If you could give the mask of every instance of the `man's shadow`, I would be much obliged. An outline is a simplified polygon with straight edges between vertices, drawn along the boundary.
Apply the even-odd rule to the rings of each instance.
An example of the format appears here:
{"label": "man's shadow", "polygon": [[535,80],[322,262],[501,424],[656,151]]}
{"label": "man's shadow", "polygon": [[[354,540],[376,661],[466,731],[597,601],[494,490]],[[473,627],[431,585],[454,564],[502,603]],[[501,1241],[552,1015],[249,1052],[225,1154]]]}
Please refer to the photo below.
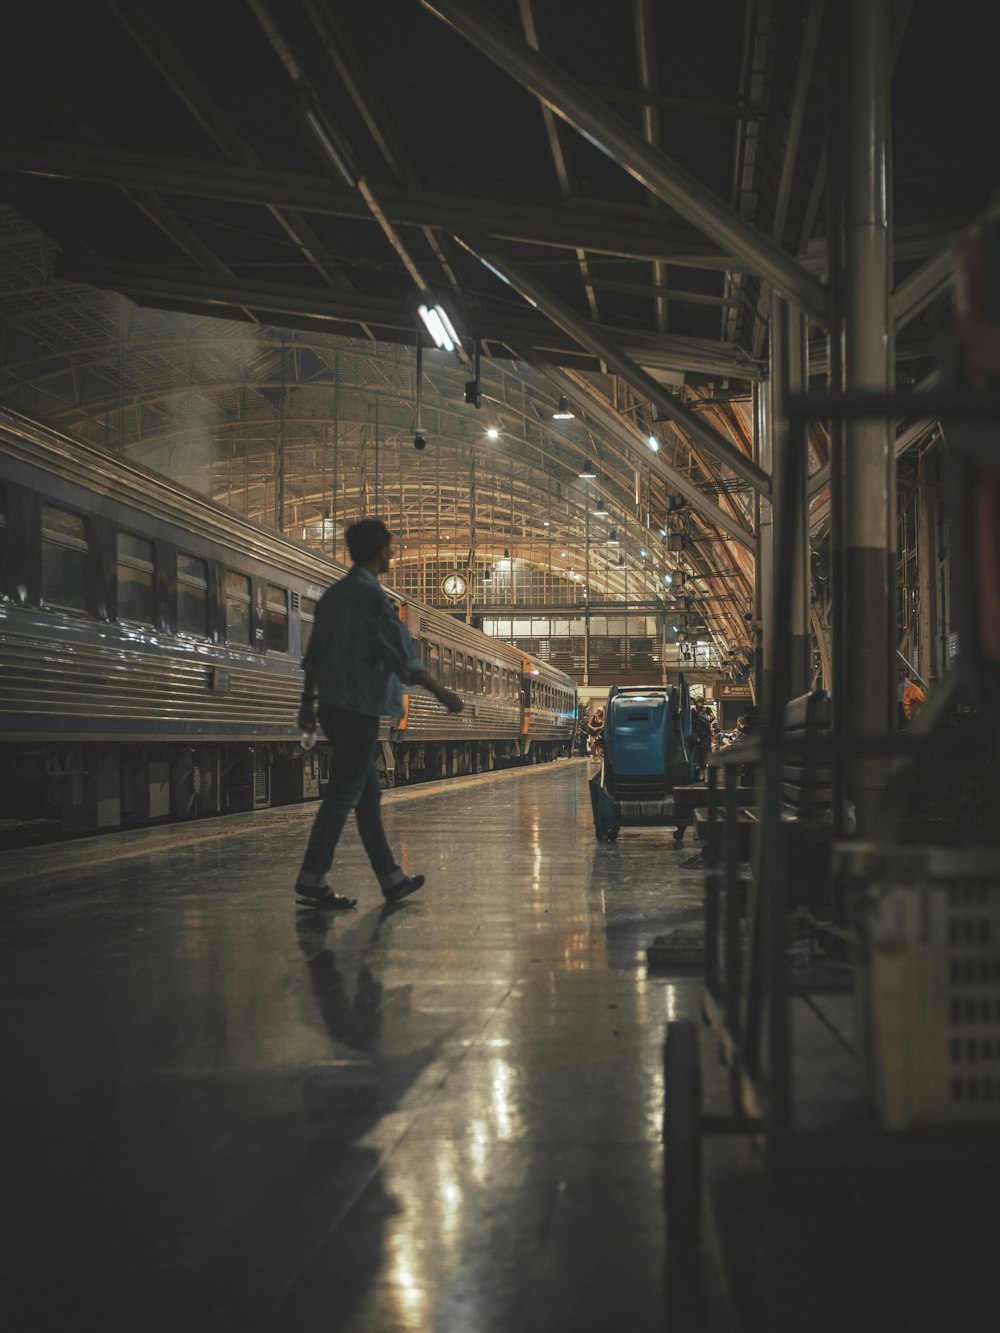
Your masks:
{"label": "man's shadow", "polygon": [[[383,987],[373,975],[366,959],[362,958],[352,996],[330,946],[331,914],[311,911],[301,913],[296,920],[296,936],[304,959],[313,996],[320,1016],[331,1038],[370,1058],[376,1054],[381,1033]],[[391,909],[384,907],[372,936],[373,943],[383,920]]]}

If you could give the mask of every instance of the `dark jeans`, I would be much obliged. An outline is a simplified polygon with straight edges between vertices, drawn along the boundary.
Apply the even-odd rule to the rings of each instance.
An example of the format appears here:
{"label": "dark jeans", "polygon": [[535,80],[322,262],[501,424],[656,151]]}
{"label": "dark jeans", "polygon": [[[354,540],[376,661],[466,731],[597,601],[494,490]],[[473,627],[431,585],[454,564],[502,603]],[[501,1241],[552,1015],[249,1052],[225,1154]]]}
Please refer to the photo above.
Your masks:
{"label": "dark jeans", "polygon": [[380,813],[380,790],[374,759],[379,719],[338,708],[319,706],[319,723],[330,744],[330,768],[329,783],[315,818],[300,873],[322,875],[329,870],[348,815],[354,809],[360,836],[373,870],[379,877],[396,870],[396,862],[386,840]]}

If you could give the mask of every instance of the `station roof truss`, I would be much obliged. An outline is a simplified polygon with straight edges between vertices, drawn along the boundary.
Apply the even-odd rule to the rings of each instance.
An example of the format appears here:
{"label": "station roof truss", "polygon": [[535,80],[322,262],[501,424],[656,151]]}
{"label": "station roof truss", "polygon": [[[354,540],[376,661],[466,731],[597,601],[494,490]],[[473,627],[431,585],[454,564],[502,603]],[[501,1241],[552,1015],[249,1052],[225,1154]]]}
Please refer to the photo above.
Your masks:
{"label": "station roof truss", "polygon": [[[756,497],[768,495],[769,477],[753,458],[754,399],[766,370],[768,308],[775,290],[809,317],[811,373],[826,375],[827,102],[840,8],[815,0],[712,0],[664,9],[647,0],[607,8],[562,0],[380,0],[346,7],[327,0],[234,0],[213,6],[146,0],[108,0],[96,6],[23,5],[10,20],[0,61],[0,190],[1,399],[198,484],[221,500],[297,535],[334,545],[349,518],[381,509],[399,529],[407,560],[437,559],[445,537],[472,568],[509,550],[529,566],[590,571],[591,599],[663,602],[666,575],[679,570],[709,633],[727,650],[746,645]],[[989,42],[972,1],[899,0],[891,6],[895,356],[908,383],[931,382],[936,371],[935,325],[950,295],[949,241],[987,206],[997,181],[983,168],[975,120],[989,116]],[[455,354],[424,349],[418,387],[415,352],[420,302],[441,303],[462,338]],[[818,424],[810,442],[815,524],[825,523],[826,434]],[[934,427],[903,424],[897,448],[910,447]],[[465,401],[479,350],[481,407]],[[552,408],[565,396],[574,419],[553,421]],[[592,513],[598,488],[609,514]],[[579,479],[585,459],[600,477]],[[420,425],[429,447],[412,448]]]}

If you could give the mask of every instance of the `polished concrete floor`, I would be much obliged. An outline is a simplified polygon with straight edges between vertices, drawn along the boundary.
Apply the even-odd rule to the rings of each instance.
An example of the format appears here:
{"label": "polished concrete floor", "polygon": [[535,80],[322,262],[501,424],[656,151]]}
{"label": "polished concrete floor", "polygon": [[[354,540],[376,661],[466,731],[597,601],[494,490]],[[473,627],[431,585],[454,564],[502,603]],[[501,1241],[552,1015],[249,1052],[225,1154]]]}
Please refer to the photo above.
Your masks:
{"label": "polished concrete floor", "polygon": [[386,913],[352,825],[330,881],[360,897],[356,911],[333,918],[295,912],[290,891],[312,813],[304,808],[85,841],[7,857],[0,981],[7,1069],[15,1071],[2,1114],[4,1306],[15,1330],[240,1328],[405,1330],[662,1329],[666,1317],[665,1226],[661,1203],[661,1046],[667,1018],[696,1011],[697,985],[648,977],[644,950],[656,932],[701,919],[701,878],[664,830],[624,833],[615,848],[594,841],[585,759],[388,795],[385,825],[405,867],[428,876],[422,893]]}
{"label": "polished concrete floor", "polygon": [[[352,827],[339,851],[334,884],[360,897],[356,911],[330,919],[296,913],[290,891],[313,811],[305,807],[117,835],[0,855],[0,1018],[6,1079],[0,1106],[0,1326],[15,1333],[48,1333],[82,1326],[108,1333],[383,1331],[762,1333],[972,1333],[1000,1327],[1000,1286],[995,1280],[1000,1191],[996,1167],[944,1167],[913,1159],[849,1169],[830,1161],[774,1176],[746,1136],[706,1138],[702,1257],[671,1253],[662,1205],[662,1041],[668,1019],[698,1016],[698,974],[650,972],[644,951],[657,934],[700,930],[703,877],[669,830],[624,830],[615,846],[594,840],[585,759],[388,794],[385,824],[406,868],[427,874],[425,890],[387,913]],[[815,1091],[839,1076],[850,1039],[835,1031],[844,995],[803,995],[801,1067]],[[728,1111],[727,1077],[706,1034],[701,1067],[708,1113]]]}

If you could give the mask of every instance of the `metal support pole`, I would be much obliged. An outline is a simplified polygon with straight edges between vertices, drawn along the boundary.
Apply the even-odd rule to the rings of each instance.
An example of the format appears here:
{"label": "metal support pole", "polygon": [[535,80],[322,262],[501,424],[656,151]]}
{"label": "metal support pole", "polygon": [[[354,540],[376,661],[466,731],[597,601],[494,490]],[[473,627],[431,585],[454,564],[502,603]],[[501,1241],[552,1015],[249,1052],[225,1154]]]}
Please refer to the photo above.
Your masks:
{"label": "metal support pole", "polygon": [[[889,310],[891,275],[888,215],[889,59],[888,0],[849,0],[844,90],[846,98],[843,213],[845,250],[844,319],[845,390],[888,390],[891,386],[892,343]],[[839,517],[844,554],[840,562],[838,671],[834,694],[844,740],[876,738],[889,734],[893,707],[893,636],[895,609],[891,593],[895,554],[895,460],[886,419],[848,419],[843,434],[843,455],[831,468],[831,487],[840,490]],[[845,794],[855,805],[859,835],[871,832],[884,766],[881,761],[857,761],[845,772]]]}
{"label": "metal support pole", "polygon": [[937,531],[937,497],[932,464],[926,450],[918,457],[917,474],[917,568],[918,590],[917,595],[918,639],[917,668],[924,679],[930,684],[937,679],[939,672],[936,658],[933,627],[940,619],[937,606],[937,582],[938,554]]}
{"label": "metal support pole", "polygon": [[585,489],[584,494],[585,562],[584,633],[583,685],[589,686],[590,647],[590,613],[589,609],[590,595],[590,568],[589,564],[590,548],[589,497]]}
{"label": "metal support pole", "polygon": [[[807,690],[811,679],[809,609],[809,554],[806,494],[779,491],[779,478],[788,474],[783,465],[785,450],[799,446],[799,440],[790,435],[785,402],[789,392],[804,387],[804,339],[801,321],[780,296],[773,295],[769,328],[770,364],[770,436],[773,450],[772,491],[772,509],[775,523],[781,524],[786,507],[792,538],[792,557],[787,569],[772,565],[772,589],[771,644],[765,644],[765,671],[772,669],[776,676],[775,694],[779,707]],[[790,635],[787,643],[776,644],[773,640],[773,608],[781,599],[788,599]],[[766,685],[761,697],[769,698]]]}
{"label": "metal support pole", "polygon": [[[773,632],[773,554],[772,501],[761,493],[756,496],[756,549],[754,603],[755,683],[757,701],[768,698],[767,684],[774,656]],[[771,473],[772,455],[772,429],[770,403],[771,395],[769,387],[765,385],[756,390],[755,437],[756,461],[765,470]]]}

